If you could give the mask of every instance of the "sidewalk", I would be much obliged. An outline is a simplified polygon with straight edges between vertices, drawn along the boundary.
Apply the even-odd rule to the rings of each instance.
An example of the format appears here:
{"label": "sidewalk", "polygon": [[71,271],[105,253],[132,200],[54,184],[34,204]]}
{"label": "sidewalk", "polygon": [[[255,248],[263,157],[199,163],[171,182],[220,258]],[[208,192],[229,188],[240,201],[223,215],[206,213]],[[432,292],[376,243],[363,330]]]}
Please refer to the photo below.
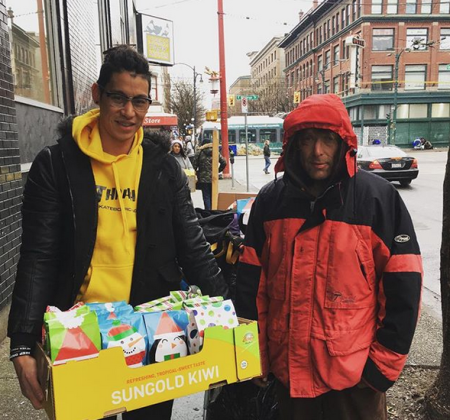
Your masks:
{"label": "sidewalk", "polygon": [[[434,374],[440,363],[440,358],[442,351],[442,321],[436,317],[429,308],[423,306],[421,315],[406,366],[401,379],[388,393],[388,405],[392,406],[393,397],[396,392],[401,395],[412,392],[414,383],[417,379],[416,367],[422,372]],[[20,388],[12,364],[8,361],[9,349],[9,340],[5,339],[0,345],[0,419],[17,420],[27,419],[32,420],[47,420],[46,412],[34,410],[31,405],[21,394]],[[194,420],[201,419],[203,410],[203,399],[199,393],[176,401],[174,408],[172,420]],[[235,189],[231,189],[231,179],[225,179],[219,181],[219,191],[227,191],[246,192],[245,186],[235,182]],[[197,191],[192,196],[195,207],[203,207],[201,192]],[[396,417],[391,415],[390,418],[407,418],[405,417]],[[410,398],[405,395],[404,399]]]}

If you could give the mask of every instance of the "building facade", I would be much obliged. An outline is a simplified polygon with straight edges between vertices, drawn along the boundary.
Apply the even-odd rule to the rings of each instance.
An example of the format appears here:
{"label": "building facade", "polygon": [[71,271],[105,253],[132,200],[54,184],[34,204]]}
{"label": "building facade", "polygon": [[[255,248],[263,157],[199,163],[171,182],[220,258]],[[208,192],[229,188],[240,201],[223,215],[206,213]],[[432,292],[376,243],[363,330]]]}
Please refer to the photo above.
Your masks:
{"label": "building facade", "polygon": [[360,143],[366,143],[376,138],[408,148],[416,137],[424,137],[435,145],[447,146],[449,142],[450,104],[450,3],[424,0],[409,0],[402,2],[395,0],[346,0],[342,1],[326,0],[319,4],[315,1],[312,8],[280,43],[286,53],[286,69],[285,74],[289,96],[297,96],[301,100],[314,93],[335,93],[341,96],[348,110]]}
{"label": "building facade", "polygon": [[229,116],[240,115],[241,113],[241,101],[238,96],[246,96],[252,93],[251,75],[245,75],[239,77],[231,84],[229,90],[229,95],[233,96],[228,102],[228,110]]}
{"label": "building facade", "polygon": [[291,102],[286,95],[285,78],[284,74],[285,64],[285,50],[278,46],[283,37],[275,36],[258,52],[249,54],[250,59],[251,77],[252,93],[258,96],[258,100],[250,101],[249,106],[249,110],[255,112],[272,115],[288,111],[292,108]]}

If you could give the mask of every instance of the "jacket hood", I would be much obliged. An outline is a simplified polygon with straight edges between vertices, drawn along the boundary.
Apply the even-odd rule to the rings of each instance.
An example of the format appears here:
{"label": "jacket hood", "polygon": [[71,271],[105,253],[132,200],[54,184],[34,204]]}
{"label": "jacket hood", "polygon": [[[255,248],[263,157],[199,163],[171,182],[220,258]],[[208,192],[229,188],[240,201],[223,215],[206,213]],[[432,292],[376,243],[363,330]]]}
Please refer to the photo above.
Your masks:
{"label": "jacket hood", "polygon": [[300,103],[300,105],[285,118],[284,123],[283,151],[275,167],[275,173],[285,171],[285,159],[289,144],[298,131],[309,128],[325,129],[333,131],[340,136],[346,146],[345,153],[343,157],[348,175],[352,177],[355,173],[357,138],[353,130],[352,125],[347,110],[339,97],[333,94],[318,94],[309,97]]}

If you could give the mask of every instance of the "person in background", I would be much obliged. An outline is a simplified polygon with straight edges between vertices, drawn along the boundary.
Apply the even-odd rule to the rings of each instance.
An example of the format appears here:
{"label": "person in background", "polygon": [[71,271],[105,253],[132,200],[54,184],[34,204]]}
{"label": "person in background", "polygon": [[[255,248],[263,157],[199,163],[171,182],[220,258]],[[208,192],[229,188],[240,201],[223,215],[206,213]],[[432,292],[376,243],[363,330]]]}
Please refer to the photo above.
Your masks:
{"label": "person in background", "polygon": [[[151,76],[147,59],[129,46],[121,45],[106,51],[98,80],[92,87],[92,99],[99,107],[69,121],[63,126],[57,144],[44,148],[33,162],[24,191],[22,214],[22,242],[8,325],[8,335],[11,339],[10,358],[14,365],[22,391],[36,409],[42,408],[44,396],[38,381],[36,361],[32,355],[36,342],[41,341],[43,317],[47,306],[52,305],[64,311],[77,302],[107,302],[125,300],[133,306],[164,296],[179,285],[183,274],[188,283],[198,285],[205,294],[226,295],[228,290],[198,221],[190,196],[187,179],[174,158],[168,153],[170,144],[166,145],[157,134],[151,138],[144,138],[142,124],[150,103]],[[170,420],[173,400],[122,414],[124,420]]]}
{"label": "person in background", "polygon": [[185,138],[185,148],[186,154],[189,159],[191,162],[192,164],[195,154],[195,150],[193,145],[192,138],[189,134]]}
{"label": "person in background", "polygon": [[174,140],[171,144],[171,155],[175,157],[179,164],[182,169],[193,169],[193,167],[190,161],[187,157],[183,148],[183,143],[179,140]]}
{"label": "person in background", "polygon": [[253,381],[264,387],[270,372],[275,376],[281,420],[352,420],[387,420],[386,390],[394,384],[404,367],[418,320],[422,285],[422,260],[411,218],[397,190],[389,182],[366,171],[357,171],[356,156],[357,139],[346,109],[340,98],[332,93],[308,96],[284,121],[283,153],[275,167],[275,173],[284,171],[284,175],[265,185],[260,191],[252,207],[238,269],[236,307],[239,316],[249,319],[258,319],[260,331],[260,345],[263,376]]}
{"label": "person in background", "polygon": [[[213,152],[211,140],[207,138],[204,142],[202,146],[198,148],[193,160],[193,166],[196,172],[198,181],[197,182],[197,188],[202,191],[204,206],[205,210],[211,210],[212,206],[212,152]],[[218,172],[222,172],[226,166],[226,161],[219,152],[219,165]]]}
{"label": "person in background", "polygon": [[271,157],[270,142],[269,140],[266,140],[264,144],[263,152],[265,163],[264,169],[262,170],[266,173],[264,174],[268,174],[270,173],[268,170],[271,164],[270,155]]}

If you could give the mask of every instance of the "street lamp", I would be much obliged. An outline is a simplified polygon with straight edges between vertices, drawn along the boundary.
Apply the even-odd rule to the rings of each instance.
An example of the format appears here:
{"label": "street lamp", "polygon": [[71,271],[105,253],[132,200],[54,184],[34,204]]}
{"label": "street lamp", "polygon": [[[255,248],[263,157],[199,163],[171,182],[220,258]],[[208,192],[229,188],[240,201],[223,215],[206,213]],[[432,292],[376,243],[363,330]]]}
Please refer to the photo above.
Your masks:
{"label": "street lamp", "polygon": [[391,144],[395,145],[396,139],[396,127],[397,113],[398,91],[398,79],[399,61],[400,57],[404,52],[410,50],[403,48],[399,52],[395,54],[394,77],[394,92],[393,105],[392,120],[392,124],[390,132],[390,137],[389,139]]}
{"label": "street lamp", "polygon": [[182,62],[178,62],[173,65],[184,65],[190,68],[193,72],[193,126],[193,137],[194,135],[193,141],[194,139],[193,144],[197,143],[196,142],[197,117],[196,112],[197,114],[197,104],[196,85],[197,77],[200,76],[200,83],[203,83],[202,74],[196,72],[195,67]]}

